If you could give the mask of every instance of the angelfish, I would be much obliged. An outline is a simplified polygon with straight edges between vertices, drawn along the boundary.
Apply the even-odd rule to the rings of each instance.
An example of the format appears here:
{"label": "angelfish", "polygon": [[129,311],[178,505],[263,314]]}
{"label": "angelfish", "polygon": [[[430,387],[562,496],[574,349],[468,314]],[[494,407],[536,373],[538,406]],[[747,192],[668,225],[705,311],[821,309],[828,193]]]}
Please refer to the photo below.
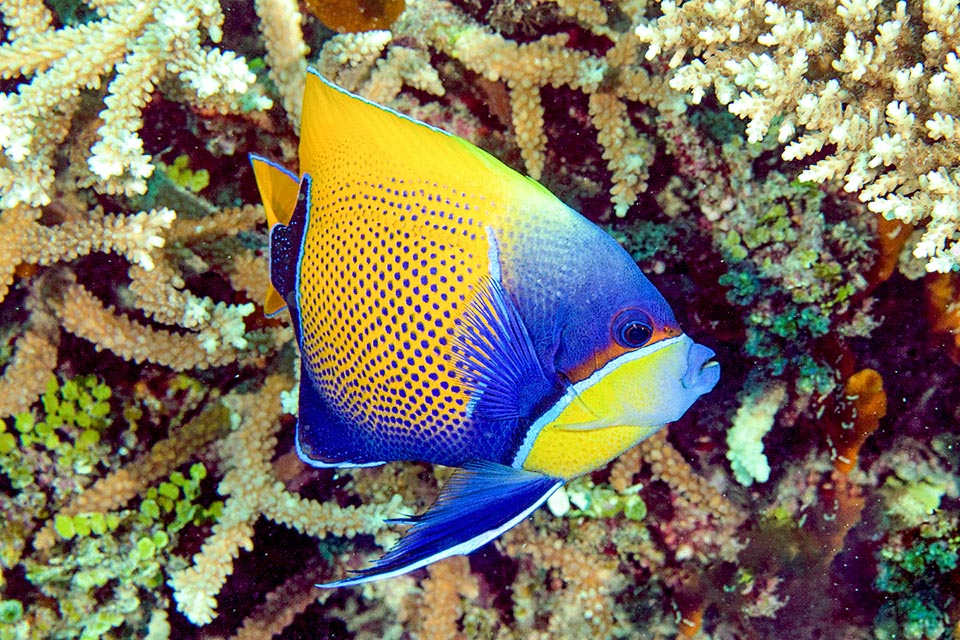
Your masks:
{"label": "angelfish", "polygon": [[311,68],[306,77],[298,175],[261,156],[250,156],[270,228],[270,286],[264,309],[269,316],[288,308],[302,358],[295,446],[302,459],[315,467],[363,467],[394,461],[419,461],[459,467],[426,513],[405,520],[411,525],[401,540],[372,566],[325,587],[344,586],[400,575],[451,555],[471,552],[521,522],[565,482],[600,467],[685,413],[697,398],[715,387],[720,373],[712,351],[683,334],[666,300],[615,241],[540,185],[462,139],[335,87]]}

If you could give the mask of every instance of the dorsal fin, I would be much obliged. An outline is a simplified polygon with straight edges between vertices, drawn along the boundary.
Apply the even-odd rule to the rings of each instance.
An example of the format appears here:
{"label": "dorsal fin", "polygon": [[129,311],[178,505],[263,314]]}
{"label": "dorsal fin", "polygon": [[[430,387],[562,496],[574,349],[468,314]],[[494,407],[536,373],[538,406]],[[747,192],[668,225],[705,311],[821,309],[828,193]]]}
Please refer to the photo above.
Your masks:
{"label": "dorsal fin", "polygon": [[300,148],[301,172],[311,172],[319,185],[324,183],[323,172],[358,166],[365,167],[365,174],[384,178],[402,177],[416,183],[431,182],[482,196],[501,205],[533,197],[559,202],[545,187],[508,167],[497,159],[463,139],[352,94],[326,80],[315,69],[308,69],[304,96]]}

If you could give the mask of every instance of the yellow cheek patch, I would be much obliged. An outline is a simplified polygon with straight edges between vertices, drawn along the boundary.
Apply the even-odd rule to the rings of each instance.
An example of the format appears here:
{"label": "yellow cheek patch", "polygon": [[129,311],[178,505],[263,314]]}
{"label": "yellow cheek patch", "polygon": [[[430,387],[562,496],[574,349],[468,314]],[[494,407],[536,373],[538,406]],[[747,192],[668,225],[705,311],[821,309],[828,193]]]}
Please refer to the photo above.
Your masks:
{"label": "yellow cheek patch", "polygon": [[524,470],[543,473],[555,477],[570,479],[584,474],[601,467],[656,431],[659,427],[620,426],[588,431],[577,431],[557,429],[545,429],[537,439],[526,461],[523,466]]}
{"label": "yellow cheek patch", "polygon": [[567,479],[579,476],[601,467],[633,446],[642,439],[652,434],[660,426],[612,426],[588,407],[602,407],[606,409],[614,405],[616,398],[606,396],[617,392],[616,388],[601,383],[585,391],[585,395],[574,397],[558,416],[540,432],[523,466],[525,470],[538,472]]}
{"label": "yellow cheek patch", "polygon": [[684,388],[682,381],[688,366],[688,354],[693,343],[687,336],[681,335],[662,340],[610,362],[588,378],[570,387],[565,395],[542,419],[544,424],[536,435],[525,458],[521,458],[523,469],[567,479],[595,470],[652,434],[662,426],[679,418],[702,391]]}

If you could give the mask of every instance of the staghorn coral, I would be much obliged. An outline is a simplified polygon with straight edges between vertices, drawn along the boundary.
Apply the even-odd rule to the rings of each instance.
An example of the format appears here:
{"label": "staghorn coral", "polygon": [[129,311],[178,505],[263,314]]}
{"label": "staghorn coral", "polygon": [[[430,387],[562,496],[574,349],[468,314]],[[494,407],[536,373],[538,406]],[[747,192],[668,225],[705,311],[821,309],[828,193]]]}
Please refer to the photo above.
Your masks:
{"label": "staghorn coral", "polygon": [[784,145],[783,160],[812,159],[798,179],[813,182],[835,181],[867,203],[870,210],[909,224],[923,224],[924,231],[912,254],[925,261],[928,271],[948,271],[960,267],[958,176],[956,158],[958,137],[956,87],[960,80],[957,52],[960,15],[956,2],[927,1],[910,6],[905,2],[887,4],[862,0],[821,2],[813,5],[795,3],[692,0],[688,2],[659,2],[662,15],[638,25],[635,33],[646,45],[645,58],[668,58],[670,87],[686,93],[695,105],[710,91],[731,113],[747,121],[747,139],[755,144],[768,135]]}
{"label": "staghorn coral", "polygon": [[312,587],[321,579],[318,561],[308,562],[303,570],[290,577],[281,585],[266,595],[262,606],[258,607],[244,622],[233,636],[231,640],[257,640],[277,635],[289,626],[295,617],[303,612],[307,607],[316,602],[324,603],[334,592],[328,590],[318,591]]}
{"label": "staghorn coral", "polygon": [[77,169],[77,182],[105,193],[143,194],[154,167],[137,133],[142,125],[142,111],[156,88],[169,85],[166,94],[221,113],[270,107],[269,100],[248,92],[254,79],[245,62],[232,52],[202,47],[204,36],[217,43],[222,36],[223,15],[216,1],[95,2],[90,5],[99,15],[99,21],[54,29],[50,12],[37,1],[3,4],[4,22],[12,27],[0,49],[0,77],[22,79],[15,92],[0,94],[0,145],[4,154],[0,170],[0,207],[47,205],[51,200],[56,149],[71,133],[71,119],[81,108],[80,93],[86,89],[98,90],[105,77],[112,72],[92,147],[85,167]]}
{"label": "staghorn coral", "polygon": [[[0,634],[33,632],[48,637],[259,637],[271,634],[387,638],[435,634],[508,638],[609,636],[678,637],[864,637],[908,618],[917,637],[958,625],[951,593],[957,510],[956,369],[937,341],[952,344],[953,287],[908,282],[893,269],[910,229],[878,225],[866,206],[828,181],[818,189],[795,180],[805,166],[783,164],[775,136],[752,145],[737,119],[706,101],[691,106],[670,79],[669,54],[647,60],[638,26],[656,26],[657,5],[631,2],[413,2],[388,32],[330,36],[288,2],[225,0],[224,56],[235,47],[259,74],[246,96],[268,94],[281,109],[255,117],[230,117],[185,98],[173,73],[128,126],[152,164],[209,173],[209,185],[195,193],[178,187],[170,168],[149,177],[143,197],[99,193],[88,168],[102,123],[93,117],[125,61],[99,74],[104,89],[81,89],[67,136],[54,116],[36,128],[49,205],[5,207],[0,214],[1,340],[0,429]],[[355,589],[316,591],[310,586],[362,565],[397,535],[380,516],[422,510],[451,471],[407,462],[354,471],[312,470],[297,461],[290,442],[294,360],[284,316],[268,320],[259,312],[267,281],[266,237],[244,153],[253,149],[289,161],[294,153],[300,88],[308,47],[324,73],[352,89],[473,140],[567,190],[563,195],[596,220],[611,211],[628,217],[612,229],[668,295],[685,327],[712,342],[724,365],[724,385],[682,421],[599,471],[566,487],[567,508],[539,511],[495,545],[408,576]],[[737,484],[727,464],[726,434],[741,399],[767,384],[786,391],[772,430],[763,439],[770,479],[745,489]],[[101,29],[115,28],[120,3],[96,3],[104,11],[74,19],[62,8],[21,0],[3,3],[8,53],[26,50],[35,30],[89,47]],[[829,450],[855,409],[869,414],[869,438],[856,441],[857,465],[841,469]],[[891,403],[882,419],[871,387],[852,383],[860,370],[875,370]],[[930,322],[940,333],[928,339],[923,318],[904,315],[921,304],[924,288],[930,290]],[[896,6],[879,5],[863,14],[862,43],[871,37],[872,16]],[[75,416],[111,410],[95,429],[80,427]],[[709,52],[748,58],[749,52],[721,42]],[[37,71],[3,86],[12,95],[41,75]],[[146,27],[119,51],[143,50]],[[919,4],[907,25],[928,24]],[[744,18],[744,32],[771,28]],[[92,396],[103,384],[111,390],[106,401]],[[50,428],[48,414],[68,421]]]}
{"label": "staghorn coral", "polygon": [[[605,532],[601,522],[593,521],[582,524],[563,544],[558,544],[548,532],[531,530],[531,526],[524,524],[506,535],[503,545],[507,553],[530,565],[528,569],[517,576],[517,591],[529,593],[539,576],[544,575],[552,590],[546,599],[549,618],[545,630],[550,637],[610,637],[622,634],[628,629],[624,622],[627,614],[618,607],[612,595],[623,587],[626,576],[618,570],[618,561],[614,558],[604,558],[597,543]],[[528,616],[515,631],[522,633],[523,626],[536,628],[536,619]],[[556,571],[555,577],[547,574]]]}
{"label": "staghorn coral", "polygon": [[[276,444],[274,433],[280,413],[280,392],[290,386],[291,380],[275,375],[265,381],[263,389],[254,394],[237,396],[233,401],[236,428],[223,442],[221,456],[229,465],[217,491],[227,497],[222,514],[200,552],[194,557],[192,566],[173,575],[169,582],[180,610],[195,624],[206,624],[214,619],[216,603],[215,598],[232,569],[232,562],[241,548],[252,549],[253,524],[261,515],[319,538],[329,535],[352,536],[359,532],[376,532],[385,527],[385,519],[398,516],[399,496],[384,504],[373,503],[362,507],[339,508],[335,503],[322,504],[302,499],[286,490],[274,477],[269,462]],[[272,399],[271,403],[264,403],[263,398]]]}
{"label": "staghorn coral", "polygon": [[16,339],[13,356],[8,363],[0,380],[0,415],[9,416],[28,411],[30,407],[44,389],[57,364],[59,336],[55,324],[49,315],[37,314],[32,317],[31,326]]}
{"label": "staghorn coral", "polygon": [[[340,34],[330,39],[323,47],[318,63],[320,72],[341,86],[379,103],[387,104],[396,98],[404,84],[437,96],[442,96],[445,91],[436,71],[430,66],[428,56],[422,51],[401,46],[389,46],[393,37],[389,31],[378,30],[361,33]],[[388,54],[381,58],[381,53],[388,48]]]}
{"label": "staghorn coral", "polygon": [[303,38],[301,27],[301,15],[297,9],[296,4],[290,0],[258,0],[255,4],[256,12],[260,19],[259,26],[266,49],[266,61],[269,66],[270,77],[277,87],[282,98],[283,106],[294,129],[299,127],[302,105],[303,80],[306,69],[306,55],[308,50]]}
{"label": "staghorn coral", "polygon": [[146,271],[151,271],[155,265],[150,253],[164,245],[163,230],[169,228],[176,216],[172,210],[164,209],[130,215],[106,215],[97,210],[72,215],[75,220],[66,220],[54,228],[38,223],[42,211],[35,208],[15,207],[5,211],[0,224],[0,239],[4,254],[0,263],[0,301],[6,295],[16,268],[25,264],[49,265],[61,261],[68,261],[95,251],[112,251],[123,255],[134,264],[138,264]]}
{"label": "staghorn coral", "polygon": [[463,613],[462,599],[475,599],[480,595],[477,580],[469,571],[469,561],[464,557],[451,557],[428,567],[429,577],[423,582],[423,609],[431,613],[422,619],[417,637],[424,638],[435,638],[439,640],[457,640],[467,637],[459,631],[459,623]]}

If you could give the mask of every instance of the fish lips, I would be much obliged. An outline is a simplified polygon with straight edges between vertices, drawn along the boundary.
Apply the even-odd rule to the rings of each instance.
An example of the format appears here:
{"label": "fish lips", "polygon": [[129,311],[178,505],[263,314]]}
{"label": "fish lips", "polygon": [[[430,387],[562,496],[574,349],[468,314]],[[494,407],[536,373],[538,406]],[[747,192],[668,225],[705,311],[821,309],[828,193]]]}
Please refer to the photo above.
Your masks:
{"label": "fish lips", "polygon": [[712,349],[698,343],[693,343],[688,351],[687,356],[687,368],[681,379],[681,383],[684,388],[701,395],[712,390],[719,380],[720,368],[719,363],[713,359],[716,355]]}

